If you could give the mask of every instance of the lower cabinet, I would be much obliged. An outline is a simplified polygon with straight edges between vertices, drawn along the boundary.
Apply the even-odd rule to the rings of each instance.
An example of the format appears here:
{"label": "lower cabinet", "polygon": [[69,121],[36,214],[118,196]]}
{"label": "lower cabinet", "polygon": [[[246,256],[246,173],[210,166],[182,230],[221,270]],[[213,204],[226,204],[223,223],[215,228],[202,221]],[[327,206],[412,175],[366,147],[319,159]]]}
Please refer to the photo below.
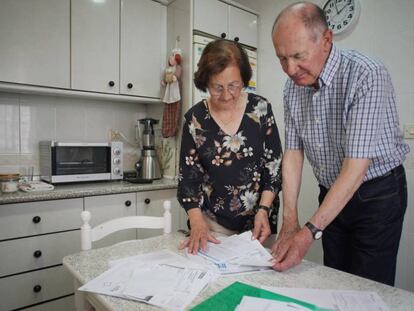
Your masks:
{"label": "lower cabinet", "polygon": [[[162,216],[164,212],[163,203],[166,199],[171,201],[172,227],[173,232],[179,229],[186,229],[186,215],[176,199],[176,189],[159,190],[105,195],[80,198],[0,205],[0,310],[11,310],[18,309],[34,311],[65,311],[74,310],[73,281],[72,276],[62,265],[62,257],[80,251],[80,228],[82,224],[80,216],[82,210],[90,211],[92,215],[90,223],[93,226],[115,218],[135,215]],[[115,233],[93,244],[93,248],[98,248],[126,240],[146,238],[162,234],[162,230],[146,229],[131,229]]]}

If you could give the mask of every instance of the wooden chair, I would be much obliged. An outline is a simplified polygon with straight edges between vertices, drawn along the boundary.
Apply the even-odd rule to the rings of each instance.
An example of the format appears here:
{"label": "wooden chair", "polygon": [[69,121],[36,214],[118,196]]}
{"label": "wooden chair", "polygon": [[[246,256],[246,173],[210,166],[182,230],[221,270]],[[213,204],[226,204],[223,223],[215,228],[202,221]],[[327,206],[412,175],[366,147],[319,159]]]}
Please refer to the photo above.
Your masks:
{"label": "wooden chair", "polygon": [[92,247],[92,242],[99,240],[114,232],[126,229],[139,228],[159,229],[163,229],[165,235],[166,234],[171,233],[172,221],[170,210],[171,208],[171,201],[167,200],[163,203],[164,211],[163,217],[145,216],[130,216],[113,219],[91,228],[89,222],[92,217],[90,211],[81,211],[81,217],[84,223],[81,227],[81,250],[90,250]]}

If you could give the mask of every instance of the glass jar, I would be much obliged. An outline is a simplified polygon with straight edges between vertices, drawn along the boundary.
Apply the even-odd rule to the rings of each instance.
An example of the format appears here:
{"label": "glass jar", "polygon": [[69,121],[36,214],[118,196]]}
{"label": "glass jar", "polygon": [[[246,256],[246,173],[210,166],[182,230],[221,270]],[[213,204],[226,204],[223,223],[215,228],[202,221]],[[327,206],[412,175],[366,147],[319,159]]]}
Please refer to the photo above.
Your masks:
{"label": "glass jar", "polygon": [[5,193],[9,193],[16,192],[18,189],[18,184],[20,175],[18,174],[0,174],[0,186],[1,192]]}

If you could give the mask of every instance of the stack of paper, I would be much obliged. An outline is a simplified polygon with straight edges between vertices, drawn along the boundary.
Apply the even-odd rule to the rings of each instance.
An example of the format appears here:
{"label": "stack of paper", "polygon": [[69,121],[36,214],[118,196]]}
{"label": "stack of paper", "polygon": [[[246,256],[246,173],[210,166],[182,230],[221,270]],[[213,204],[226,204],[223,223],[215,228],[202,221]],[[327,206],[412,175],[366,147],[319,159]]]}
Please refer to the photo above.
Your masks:
{"label": "stack of paper", "polygon": [[135,256],[115,261],[110,263],[111,268],[86,284],[78,289],[80,290],[129,299],[143,302],[171,310],[183,310],[199,293],[210,281],[215,279],[214,273],[198,268],[185,258],[166,250]]}
{"label": "stack of paper", "polygon": [[191,261],[203,266],[222,275],[243,273],[267,270],[271,270],[271,261],[272,257],[266,249],[261,244],[258,240],[254,239],[252,241],[252,231],[248,231],[241,234],[220,238],[221,244],[208,243],[205,251],[199,251],[197,255],[186,254]]}

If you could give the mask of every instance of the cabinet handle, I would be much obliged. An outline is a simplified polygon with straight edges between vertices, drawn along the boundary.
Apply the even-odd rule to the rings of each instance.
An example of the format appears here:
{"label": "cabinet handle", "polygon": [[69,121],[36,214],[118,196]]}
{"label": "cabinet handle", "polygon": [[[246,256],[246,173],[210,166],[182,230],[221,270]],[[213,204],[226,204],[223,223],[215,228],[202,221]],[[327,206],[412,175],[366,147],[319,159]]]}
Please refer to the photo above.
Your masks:
{"label": "cabinet handle", "polygon": [[34,224],[35,222],[36,224],[40,222],[41,221],[41,217],[39,216],[35,216],[35,218],[34,216],[32,220]]}
{"label": "cabinet handle", "polygon": [[235,42],[239,42],[240,38],[239,40],[239,37],[235,37],[234,40]]}
{"label": "cabinet handle", "polygon": [[145,204],[150,204],[151,200],[148,198],[147,198],[144,200]]}
{"label": "cabinet handle", "polygon": [[128,83],[127,85],[128,89],[130,89],[134,86],[133,85],[132,83]]}
{"label": "cabinet handle", "polygon": [[41,250],[36,250],[33,254],[34,257],[37,258],[38,258],[42,256],[42,254]]}
{"label": "cabinet handle", "polygon": [[130,204],[132,204],[130,200],[126,200],[128,201],[125,201],[125,206],[128,207],[132,205]]}
{"label": "cabinet handle", "polygon": [[41,291],[42,287],[40,285],[36,285],[33,287],[33,291],[36,293],[39,293]]}
{"label": "cabinet handle", "polygon": [[221,38],[224,38],[222,39],[226,38],[226,33],[222,32],[224,33],[221,33]]}
{"label": "cabinet handle", "polygon": [[114,81],[109,81],[109,83],[108,83],[110,87],[112,87],[116,84],[115,83]]}

